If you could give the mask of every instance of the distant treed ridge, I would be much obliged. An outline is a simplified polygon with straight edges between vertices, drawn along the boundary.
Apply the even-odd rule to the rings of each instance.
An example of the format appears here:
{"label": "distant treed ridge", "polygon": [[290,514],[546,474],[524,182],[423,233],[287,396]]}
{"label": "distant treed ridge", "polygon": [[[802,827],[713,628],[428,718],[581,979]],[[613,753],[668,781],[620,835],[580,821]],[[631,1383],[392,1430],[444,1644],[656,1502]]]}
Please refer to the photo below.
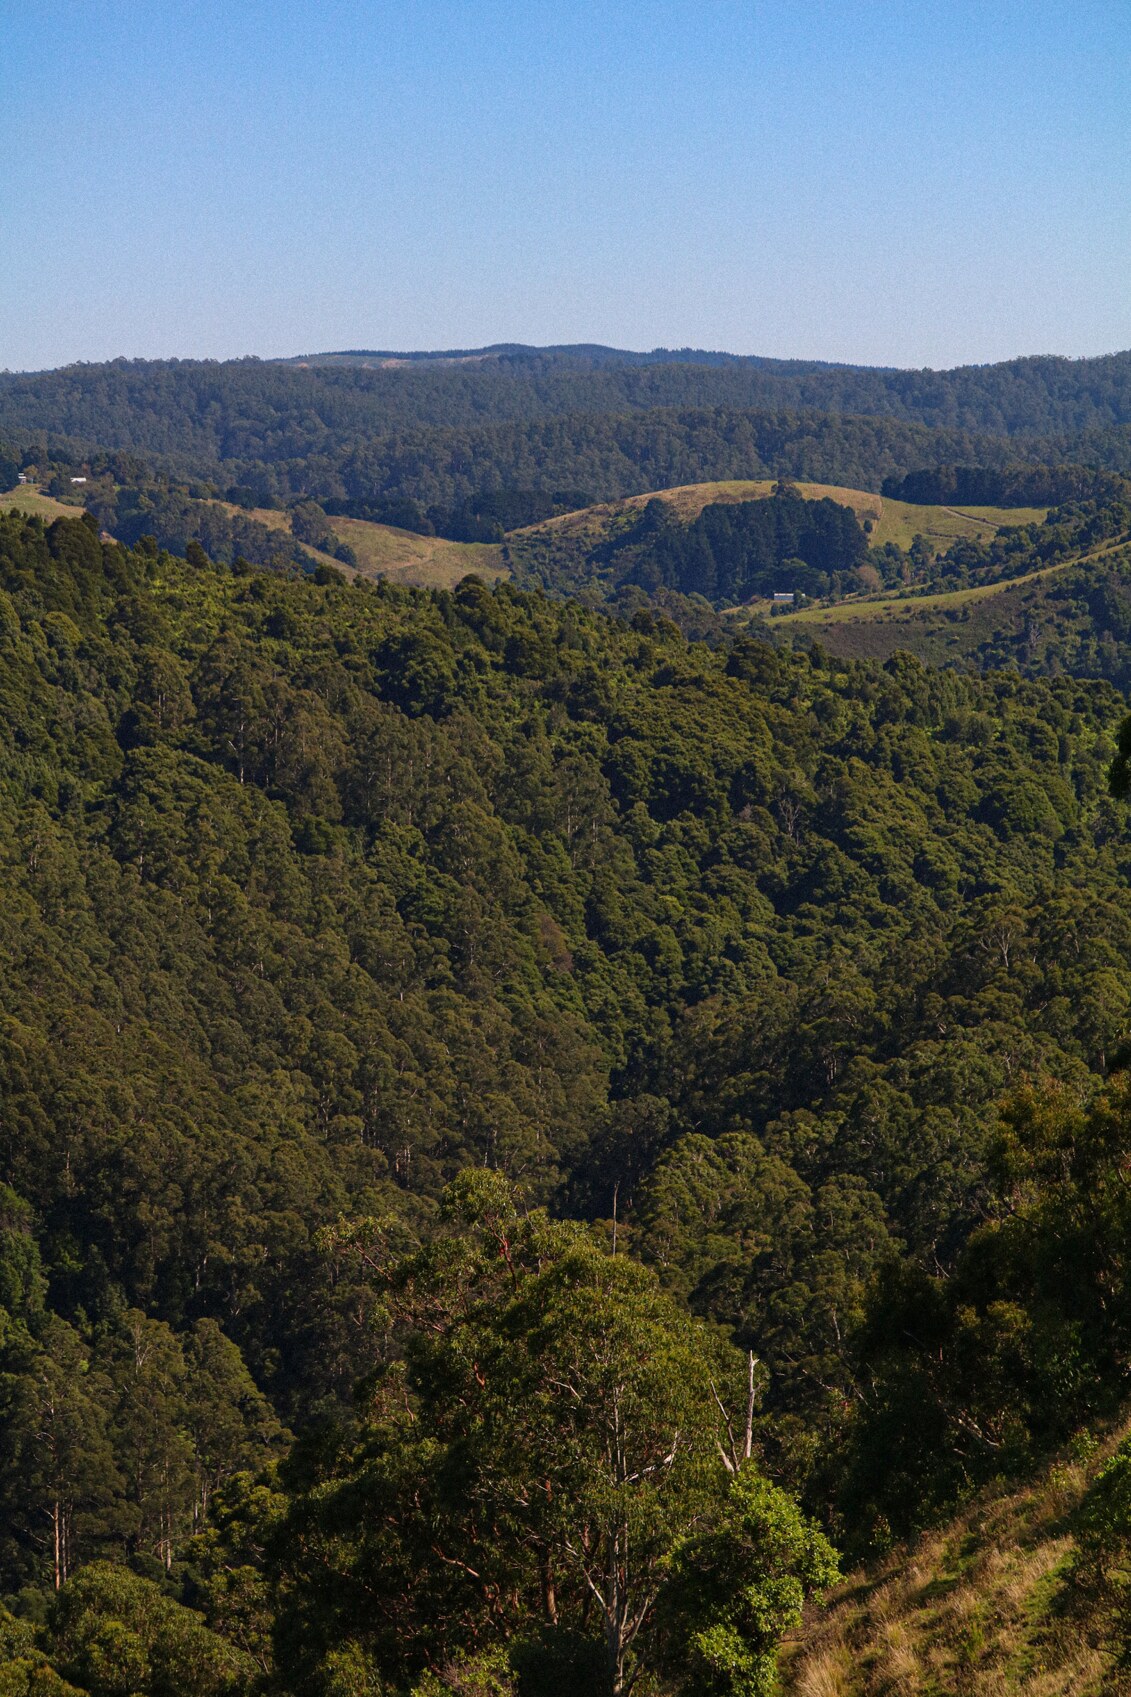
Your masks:
{"label": "distant treed ridge", "polygon": [[612,351],[518,351],[496,358],[367,365],[270,362],[121,361],[36,374],[0,374],[0,427],[14,443],[82,453],[97,448],[147,456],[180,473],[253,486],[259,499],[406,500],[447,509],[490,488],[584,489],[600,500],[710,478],[780,474],[872,488],[928,465],[1001,466],[1021,458],[1052,463],[1074,460],[1118,470],[1131,468],[1131,354],[1086,361],[1034,359],[946,372],[903,372],[683,356],[647,365]]}

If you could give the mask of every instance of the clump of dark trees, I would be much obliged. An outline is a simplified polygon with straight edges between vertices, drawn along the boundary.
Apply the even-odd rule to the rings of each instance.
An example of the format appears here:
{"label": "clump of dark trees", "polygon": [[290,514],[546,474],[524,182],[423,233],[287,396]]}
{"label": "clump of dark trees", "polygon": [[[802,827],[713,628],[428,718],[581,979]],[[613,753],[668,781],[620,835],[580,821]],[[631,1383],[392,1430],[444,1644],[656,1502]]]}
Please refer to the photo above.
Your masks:
{"label": "clump of dark trees", "polygon": [[1089,501],[1110,501],[1127,498],[1127,480],[1117,474],[1075,465],[1013,465],[1001,467],[954,465],[943,465],[915,470],[902,477],[884,479],[882,495],[915,504],[1007,507],[1058,506]]}
{"label": "clump of dark trees", "polygon": [[743,601],[784,591],[814,597],[861,585],[855,569],[867,558],[867,537],[850,509],[827,498],[808,500],[788,485],[779,482],[770,498],[732,504],[710,503],[691,524],[681,523],[670,503],[657,498],[646,505],[637,521],[597,551],[597,562],[610,568],[613,584],[631,584],[648,591],[671,588],[685,595],[697,595],[717,605]]}
{"label": "clump of dark trees", "polygon": [[509,532],[591,505],[594,499],[587,491],[501,488],[479,492],[450,507],[435,505],[425,510],[419,502],[405,497],[370,501],[362,499],[330,499],[324,504],[326,513],[368,520],[427,535],[437,535],[452,540],[468,542],[498,542]]}

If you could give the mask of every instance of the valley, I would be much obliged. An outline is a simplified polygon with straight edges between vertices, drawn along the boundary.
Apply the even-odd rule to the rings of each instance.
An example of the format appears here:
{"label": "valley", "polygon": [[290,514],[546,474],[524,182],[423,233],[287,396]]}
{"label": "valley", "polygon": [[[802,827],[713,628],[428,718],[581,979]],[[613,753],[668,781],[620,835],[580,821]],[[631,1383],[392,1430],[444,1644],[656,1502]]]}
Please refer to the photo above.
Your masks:
{"label": "valley", "polygon": [[[1109,432],[1097,448],[1093,365],[1025,367],[1037,399],[1000,429],[1019,373],[936,374],[950,422],[926,423],[910,378],[564,351],[198,366],[153,361],[0,381],[0,861],[0,1687],[35,1697],[542,1697],[630,1688],[650,1697],[947,1697],[1119,1692],[1125,1686],[1131,1105],[1131,832],[1131,500]],[[1124,366],[1102,367],[1113,416]]]}
{"label": "valley", "polygon": [[158,4],[13,7],[4,32],[0,402],[0,1697],[1131,1697],[1131,219],[1131,7],[751,5]]}

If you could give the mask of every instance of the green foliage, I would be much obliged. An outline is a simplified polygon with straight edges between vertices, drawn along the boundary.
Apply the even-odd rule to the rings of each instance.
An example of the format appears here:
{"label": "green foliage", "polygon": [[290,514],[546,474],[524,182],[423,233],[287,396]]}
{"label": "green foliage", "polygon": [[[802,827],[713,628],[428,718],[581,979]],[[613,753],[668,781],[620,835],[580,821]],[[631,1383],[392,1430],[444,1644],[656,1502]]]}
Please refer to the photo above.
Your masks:
{"label": "green foliage", "polygon": [[[290,459],[345,461],[346,481],[379,436],[400,493],[424,498],[424,504],[483,491],[539,488],[542,467],[551,466],[550,486],[592,489],[598,498],[623,491],[608,488],[600,419],[611,422],[610,447],[635,415],[645,424],[639,442],[655,464],[675,453],[672,426],[693,409],[763,413],[762,433],[777,450],[808,432],[810,452],[831,417],[847,420],[839,441],[862,440],[861,414],[874,441],[905,439],[903,462],[877,468],[881,477],[939,464],[987,464],[985,455],[972,451],[971,433],[1025,436],[1027,457],[1036,457],[1032,439],[1098,431],[1112,438],[1131,417],[1129,363],[1126,354],[1085,361],[1029,359],[947,372],[888,372],[692,353],[640,357],[614,351],[516,349],[471,362],[418,361],[389,370],[347,361],[298,367],[284,362],[116,362],[40,374],[5,374],[0,385],[0,418],[14,444],[22,433],[66,432],[113,450],[179,457],[197,467],[226,462],[229,482],[261,499],[264,476]],[[507,475],[498,475],[490,457],[492,428],[517,422]],[[1013,466],[1018,455],[1002,440],[999,463]],[[474,486],[454,466],[457,458],[479,473]],[[552,436],[546,426],[569,416],[569,433]],[[736,471],[717,469],[700,475],[750,475],[750,459]],[[416,465],[425,458],[432,487],[422,489]],[[653,488],[698,479],[668,475]],[[308,484],[295,495],[337,493]],[[800,476],[797,466],[780,464],[773,470]],[[590,482],[575,475],[581,466],[598,475]],[[858,479],[826,474],[825,481],[855,483]],[[726,432],[719,430],[716,451],[726,451]]]}
{"label": "green foliage", "polygon": [[337,545],[329,534],[323,514],[322,527],[309,523],[295,528],[293,543],[285,534],[249,516],[232,515],[216,502],[194,498],[184,487],[154,479],[88,497],[88,503],[101,524],[127,545],[137,544],[143,536],[152,536],[160,547],[190,557],[190,563],[200,565],[200,557],[230,566],[238,557],[285,572],[312,568],[315,562],[300,544],[321,548],[328,537],[332,552]]}
{"label": "green foliage", "polygon": [[[871,1381],[859,1423],[845,1507],[865,1527],[870,1511],[898,1530],[917,1523],[988,1477],[1016,1471],[1090,1419],[1113,1411],[1131,1355],[1131,1212],[1124,1178],[1131,1148],[1131,1097],[1123,1078],[1085,1107],[1072,1094],[1049,1084],[1020,1092],[1008,1107],[990,1160],[994,1187],[989,1221],[972,1234],[948,1277],[892,1266],[859,1341]],[[1102,1541],[1103,1504],[1117,1512],[1124,1474],[1115,1463],[1106,1485],[1097,1487],[1095,1533]]]}
{"label": "green foliage", "polygon": [[247,1658],[203,1626],[197,1616],[164,1594],[158,1586],[120,1567],[93,1563],[67,1585],[56,1602],[50,1628],[51,1651],[63,1673],[93,1697],[233,1697],[246,1690],[254,1670]]}
{"label": "green foliage", "polygon": [[0,1383],[4,1417],[0,1448],[7,1565],[21,1578],[30,1573],[59,1587],[73,1573],[80,1562],[97,1553],[102,1542],[125,1532],[124,1484],[110,1433],[112,1394],[111,1382],[91,1361],[89,1350],[74,1327],[51,1313],[32,1332],[19,1328],[5,1353],[5,1371]]}
{"label": "green foliage", "polygon": [[[1052,509],[1040,521],[1002,526],[988,542],[961,538],[940,552],[917,535],[907,551],[890,542],[872,548],[851,509],[829,498],[805,499],[790,485],[778,482],[770,499],[709,502],[691,523],[682,522],[673,502],[657,497],[643,506],[599,509],[590,523],[540,527],[508,537],[506,555],[515,582],[614,605],[630,616],[634,595],[655,607],[670,606],[680,628],[691,629],[696,615],[711,607],[733,611],[737,602],[769,597],[778,591],[835,602],[885,584],[899,592],[900,600],[853,601],[852,620],[867,622],[869,611],[896,610],[904,624],[916,619],[916,603],[907,590],[948,593],[1026,578],[1127,536],[1131,523],[1126,482],[1115,478],[1095,478],[1102,494]],[[1015,657],[1025,671],[1036,669],[1033,641]],[[851,641],[852,629],[839,629],[840,641]]]}
{"label": "green foliage", "polygon": [[1074,1520],[1076,1550],[1072,1576],[1075,1584],[1113,1618],[1116,1633],[1123,1640],[1124,1654],[1131,1643],[1131,1444],[1126,1439],[1096,1477]]}
{"label": "green foliage", "polygon": [[745,1463],[734,1476],[724,1509],[713,1526],[684,1540],[675,1551],[660,1610],[679,1691],[687,1697],[770,1697],[777,1688],[777,1647],[782,1636],[800,1624],[803,1604],[810,1593],[825,1590],[838,1576],[837,1555],[818,1529],[801,1516],[794,1501]]}
{"label": "green foliage", "polygon": [[1119,728],[1116,740],[1116,755],[1109,769],[1109,787],[1112,794],[1118,800],[1126,800],[1131,790],[1131,718],[1125,718]]}
{"label": "green foliage", "polygon": [[668,587],[722,605],[785,590],[801,595],[825,595],[843,582],[859,587],[854,570],[867,556],[866,537],[851,510],[828,499],[807,500],[788,485],[778,484],[770,499],[733,504],[710,503],[689,526],[677,523],[667,502],[649,501],[637,522],[605,546],[616,578],[649,589]]}
{"label": "green foliage", "polygon": [[472,1656],[459,1655],[439,1673],[428,1673],[413,1689],[412,1697],[443,1697],[447,1694],[456,1694],[460,1697],[515,1697],[517,1690],[510,1658],[504,1649],[497,1649]]}
{"label": "green foliage", "polygon": [[[385,1293],[392,1356],[369,1382],[361,1428],[352,1444],[305,1478],[300,1458],[287,1470],[298,1489],[273,1545],[289,1607],[281,1622],[285,1655],[302,1689],[324,1689],[326,1660],[343,1639],[358,1645],[378,1674],[396,1685],[425,1661],[436,1667],[455,1652],[468,1658],[483,1638],[524,1645],[521,1690],[577,1657],[579,1647],[603,1645],[604,1685],[617,1697],[654,1658],[649,1631],[660,1594],[670,1594],[669,1610],[714,1630],[720,1605],[701,1591],[707,1573],[741,1571],[749,1591],[726,1612],[725,1628],[759,1663],[766,1661],[803,1591],[820,1581],[832,1559],[824,1542],[747,1463],[729,1491],[718,1448],[742,1381],[740,1356],[663,1294],[654,1275],[629,1258],[612,1256],[578,1227],[519,1212],[499,1175],[469,1172],[457,1179],[443,1201],[449,1228],[407,1258],[390,1256],[384,1234],[370,1222],[337,1234],[340,1244],[375,1272]],[[497,1667],[457,1660],[446,1684],[426,1683],[419,1689],[490,1690]]]}
{"label": "green foliage", "polygon": [[73,1686],[62,1679],[46,1658],[40,1646],[38,1634],[34,1626],[0,1608],[0,1697],[84,1697]]}
{"label": "green foliage", "polygon": [[926,505],[997,506],[1058,506],[1066,502],[1117,497],[1124,493],[1120,480],[1110,474],[1098,473],[1083,466],[1016,465],[997,468],[945,465],[914,472],[903,478],[884,481],[883,496]]}

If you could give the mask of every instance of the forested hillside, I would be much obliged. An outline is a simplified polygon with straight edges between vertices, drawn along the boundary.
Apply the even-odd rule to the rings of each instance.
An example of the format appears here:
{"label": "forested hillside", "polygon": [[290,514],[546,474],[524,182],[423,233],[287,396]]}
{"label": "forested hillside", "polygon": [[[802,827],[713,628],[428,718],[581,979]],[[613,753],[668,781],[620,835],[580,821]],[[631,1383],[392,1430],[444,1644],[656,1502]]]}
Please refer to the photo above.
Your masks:
{"label": "forested hillside", "polygon": [[[934,562],[936,575],[923,594],[882,592],[864,599],[807,609],[775,621],[775,634],[806,642],[817,640],[842,657],[883,659],[902,651],[932,664],[1019,668],[1029,675],[1071,675],[1109,679],[1125,692],[1131,684],[1131,556],[1124,534],[1046,565],[1034,551],[999,552],[999,561],[1030,568],[994,578],[987,574],[984,551],[960,548]],[[968,577],[964,562],[976,567]]]}
{"label": "forested hillside", "polygon": [[36,374],[0,373],[0,429],[17,458],[83,465],[100,452],[140,456],[149,469],[208,481],[213,494],[244,487],[259,504],[303,498],[341,502],[358,517],[385,517],[387,508],[408,503],[420,521],[442,526],[469,501],[494,492],[576,490],[597,501],[708,479],[785,476],[874,489],[937,465],[1003,468],[1021,459],[1056,464],[1071,460],[1116,471],[1131,470],[1131,355],[1083,361],[1033,359],[946,372],[883,371],[687,354],[648,361],[607,350],[505,350],[496,357],[325,362],[114,362]]}
{"label": "forested hillside", "polygon": [[[744,604],[761,617],[773,595],[783,592],[799,604],[811,597],[826,604],[799,617],[833,634],[841,620],[869,621],[893,606],[907,624],[915,619],[915,598],[1008,584],[1077,560],[1096,560],[1131,535],[1131,487],[1125,480],[1065,467],[1045,470],[1045,489],[1080,487],[1085,496],[1045,509],[925,507],[846,489],[792,482],[713,484],[666,492],[650,500],[609,504],[513,532],[507,537],[503,556],[519,584],[629,609],[643,597],[676,609],[686,624],[689,600],[738,613]],[[903,602],[883,599],[884,590],[898,592]],[[834,606],[849,597],[852,607]]]}
{"label": "forested hillside", "polygon": [[769,413],[705,407],[554,416],[527,421],[390,428],[380,420],[330,427],[306,414],[267,421],[261,433],[239,424],[221,438],[149,428],[147,417],[105,422],[96,438],[12,428],[6,432],[16,461],[38,466],[52,464],[68,482],[71,471],[108,461],[119,483],[151,482],[158,475],[200,485],[198,494],[242,492],[253,505],[312,497],[363,517],[440,524],[486,492],[579,490],[590,499],[605,499],[714,478],[790,476],[878,489],[885,479],[902,476],[921,466],[955,461],[1007,466],[1017,457],[1008,440],[893,421],[816,413]]}
{"label": "forested hillside", "polygon": [[514,349],[492,359],[402,361],[374,367],[251,360],[218,362],[124,360],[33,374],[5,373],[0,380],[0,424],[68,434],[150,452],[194,452],[214,458],[280,457],[276,451],[248,453],[249,442],[261,450],[295,415],[311,414],[327,429],[349,431],[472,426],[487,419],[518,421],[585,413],[621,414],[658,408],[805,411],[881,416],[936,428],[1006,436],[1064,436],[1131,424],[1131,353],[1084,360],[1033,358],[945,371],[902,371],[689,354],[646,361],[612,350]]}
{"label": "forested hillside", "polygon": [[634,588],[650,592],[666,589],[700,597],[717,607],[772,596],[777,589],[823,597],[863,587],[859,572],[868,554],[867,534],[850,508],[827,497],[806,498],[795,487],[778,483],[771,497],[739,502],[709,501],[690,522],[684,522],[671,500],[653,499],[644,507],[611,514],[609,524],[590,528],[549,526],[513,536],[506,557],[521,578],[567,593]]}
{"label": "forested hillside", "polygon": [[1125,1099],[1082,1108],[1122,1065],[1131,1022],[1131,838],[1106,779],[1125,705],[1110,682],[932,671],[904,654],[874,665],[745,638],[710,651],[644,610],[629,623],[472,578],[450,593],[187,564],[153,547],[103,544],[90,517],[54,522],[0,516],[2,1002],[0,1280],[0,1568],[3,1675],[15,1693],[338,1693],[543,1690],[768,1691],[776,1639],[834,1570],[824,1533],[850,1551],[877,1545],[1117,1407],[1123,1363]]}

